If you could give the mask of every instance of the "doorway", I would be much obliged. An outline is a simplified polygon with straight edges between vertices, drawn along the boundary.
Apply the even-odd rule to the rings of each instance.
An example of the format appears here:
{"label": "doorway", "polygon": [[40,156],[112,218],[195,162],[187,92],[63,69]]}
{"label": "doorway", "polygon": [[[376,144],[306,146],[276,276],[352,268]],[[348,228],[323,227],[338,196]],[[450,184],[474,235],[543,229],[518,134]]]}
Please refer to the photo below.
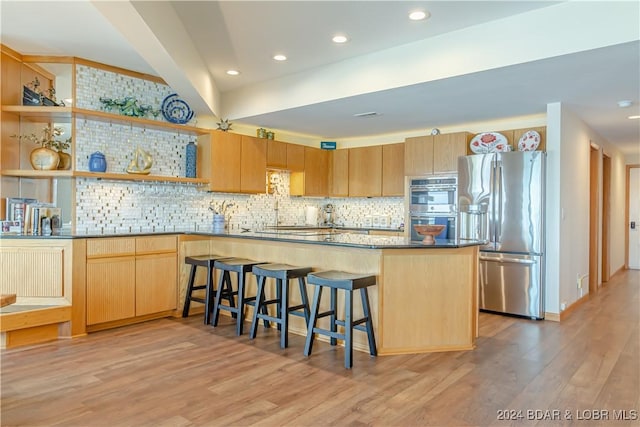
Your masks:
{"label": "doorway", "polygon": [[589,293],[594,296],[598,289],[598,268],[600,259],[598,254],[599,244],[598,246],[600,225],[599,212],[600,201],[599,178],[600,161],[601,156],[599,147],[592,145],[590,153],[590,175],[589,183],[590,193],[589,210]]}
{"label": "doorway", "polygon": [[629,165],[627,168],[627,176],[626,219],[625,223],[626,229],[625,240],[627,241],[626,250],[626,267],[630,269],[640,269],[640,174],[640,165]]}
{"label": "doorway", "polygon": [[609,281],[610,275],[610,193],[611,171],[611,158],[608,156],[603,154],[603,174],[602,197],[602,258],[601,262],[602,266],[601,272],[603,284]]}

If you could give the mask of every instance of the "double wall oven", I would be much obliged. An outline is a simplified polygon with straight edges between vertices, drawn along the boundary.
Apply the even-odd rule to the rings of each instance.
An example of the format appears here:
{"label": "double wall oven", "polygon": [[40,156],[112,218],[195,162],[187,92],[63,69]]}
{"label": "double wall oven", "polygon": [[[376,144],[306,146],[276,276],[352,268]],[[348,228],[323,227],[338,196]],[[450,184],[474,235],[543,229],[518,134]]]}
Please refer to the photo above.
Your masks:
{"label": "double wall oven", "polygon": [[456,239],[457,207],[457,175],[437,176],[407,177],[407,201],[408,223],[411,240],[421,241],[424,237],[417,234],[414,229],[415,224],[440,224],[445,225],[444,231],[435,237],[439,239]]}

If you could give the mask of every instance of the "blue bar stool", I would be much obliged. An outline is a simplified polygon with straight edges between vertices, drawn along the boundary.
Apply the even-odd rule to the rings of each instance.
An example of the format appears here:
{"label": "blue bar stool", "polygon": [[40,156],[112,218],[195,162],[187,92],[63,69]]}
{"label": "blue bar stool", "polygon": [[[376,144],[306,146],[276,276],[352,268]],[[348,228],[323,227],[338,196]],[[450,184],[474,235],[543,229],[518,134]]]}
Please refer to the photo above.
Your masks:
{"label": "blue bar stool", "polygon": [[[226,258],[214,262],[214,267],[221,272],[215,300],[213,308],[212,325],[217,326],[220,310],[225,310],[231,312],[236,318],[236,335],[240,336],[243,332],[243,325],[245,317],[244,309],[247,304],[254,305],[255,297],[245,297],[246,274],[251,272],[253,266],[262,263],[260,262],[242,258]],[[237,306],[230,300],[228,305],[223,304],[221,300],[224,294],[237,296]],[[233,291],[230,275],[234,271],[237,275],[237,289]]]}
{"label": "blue bar stool", "polygon": [[[353,364],[353,346],[352,337],[354,329],[367,332],[370,355],[376,356],[377,352],[369,302],[367,288],[376,284],[376,275],[369,275],[355,274],[338,271],[324,271],[307,274],[307,283],[316,286],[311,309],[311,315],[308,325],[308,329],[304,351],[304,356],[309,356],[312,351],[313,342],[316,333],[329,336],[331,345],[336,345],[336,339],[344,340],[345,356],[345,368],[350,369]],[[364,318],[353,320],[353,290],[360,290]],[[329,311],[319,313],[319,308],[323,287],[331,288],[331,302]],[[337,290],[343,290],[345,297],[345,320],[337,320]],[[317,319],[330,315],[330,329],[328,330],[316,327]],[[344,326],[344,335],[337,332],[337,325]]]}
{"label": "blue bar stool", "polygon": [[[204,323],[209,324],[214,301],[215,290],[214,281],[214,264],[216,260],[224,259],[224,257],[217,255],[201,255],[197,256],[189,256],[185,257],[185,263],[191,265],[190,273],[186,291],[185,300],[182,315],[183,318],[188,317],[191,301],[195,301],[205,305]],[[204,267],[207,271],[207,276],[206,283],[199,285],[195,284],[196,271],[198,267]],[[192,295],[194,291],[205,289],[205,294],[204,298]],[[222,296],[227,298],[232,303],[232,295],[224,293]]]}
{"label": "blue bar stool", "polygon": [[[288,347],[288,334],[289,314],[304,317],[308,328],[309,318],[309,307],[306,289],[306,275],[311,272],[311,267],[299,267],[283,264],[262,264],[253,266],[252,271],[256,277],[258,285],[253,319],[250,331],[250,340],[255,338],[257,330],[258,319],[265,321],[265,327],[268,327],[270,321],[277,324],[280,331],[280,345],[283,349]],[[294,306],[289,305],[290,296],[289,285],[292,279],[297,279],[302,303]],[[266,300],[264,290],[266,278],[274,278],[276,282],[276,299]],[[267,307],[272,304],[276,306],[276,316],[269,316]]]}

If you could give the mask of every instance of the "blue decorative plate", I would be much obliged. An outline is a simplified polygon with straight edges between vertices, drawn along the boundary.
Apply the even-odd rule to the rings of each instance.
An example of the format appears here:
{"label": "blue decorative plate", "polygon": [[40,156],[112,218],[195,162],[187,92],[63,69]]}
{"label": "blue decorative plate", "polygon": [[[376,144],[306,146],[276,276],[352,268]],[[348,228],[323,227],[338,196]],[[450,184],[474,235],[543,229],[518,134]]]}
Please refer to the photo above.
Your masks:
{"label": "blue decorative plate", "polygon": [[171,94],[164,99],[162,103],[161,110],[164,117],[169,122],[177,124],[186,124],[192,119],[194,114],[186,102],[180,99],[177,94]]}

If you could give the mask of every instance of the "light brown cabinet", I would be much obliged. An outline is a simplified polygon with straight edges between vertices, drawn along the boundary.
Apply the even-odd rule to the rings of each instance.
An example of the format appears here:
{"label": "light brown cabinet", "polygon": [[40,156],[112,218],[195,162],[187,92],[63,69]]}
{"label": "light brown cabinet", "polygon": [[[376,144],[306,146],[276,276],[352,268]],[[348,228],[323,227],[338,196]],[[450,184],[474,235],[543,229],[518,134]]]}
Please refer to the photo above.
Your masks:
{"label": "light brown cabinet", "polygon": [[241,170],[240,189],[242,193],[266,193],[266,169],[267,147],[266,140],[250,136],[242,135],[241,139],[242,143],[241,148]]}
{"label": "light brown cabinet", "polygon": [[156,237],[142,237],[136,238],[136,269],[135,278],[136,288],[135,309],[136,317],[176,309],[177,303],[177,236],[158,236]]}
{"label": "light brown cabinet", "polygon": [[329,195],[335,197],[347,197],[349,194],[349,150],[345,149],[340,150],[331,150],[329,156],[330,160],[329,163]]}
{"label": "light brown cabinet", "polygon": [[354,197],[372,197],[381,196],[382,192],[382,146],[369,146],[349,149],[349,196]]}
{"label": "light brown cabinet", "polygon": [[459,132],[457,133],[424,136],[407,138],[405,141],[405,172],[406,176],[437,174],[442,173],[452,173],[457,171],[457,160],[458,156],[465,155],[470,135],[466,132]]}
{"label": "light brown cabinet", "polygon": [[241,135],[228,132],[218,131],[212,131],[210,141],[210,163],[206,165],[209,172],[210,180],[209,190],[216,192],[240,192],[241,154]]}
{"label": "light brown cabinet", "polygon": [[88,326],[109,322],[124,321],[138,317],[174,310],[177,305],[177,236],[151,236],[132,238],[99,238],[87,240],[86,283],[86,322]]}
{"label": "light brown cabinet", "polygon": [[394,144],[382,145],[382,196],[404,196],[404,162],[405,148],[404,143],[398,143]]}
{"label": "light brown cabinet", "polygon": [[287,143],[282,142],[273,140],[267,140],[267,167],[279,169],[287,169]]}
{"label": "light brown cabinet", "polygon": [[305,165],[304,172],[292,172],[290,178],[290,194],[297,196],[328,196],[329,178],[328,179],[329,160],[329,152],[325,150],[304,146],[304,152],[305,156],[304,163]]}
{"label": "light brown cabinet", "polygon": [[210,178],[209,190],[216,192],[245,193],[262,193],[266,191],[265,185],[267,150],[266,140],[249,136],[219,131],[212,131],[211,135],[210,156],[211,160],[207,168]]}
{"label": "light brown cabinet", "polygon": [[469,140],[469,134],[466,132],[458,132],[456,133],[444,134],[438,135],[434,137],[433,152],[433,173],[457,173],[458,156],[465,156]]}
{"label": "light brown cabinet", "polygon": [[287,154],[287,169],[291,171],[299,172],[303,172],[305,168],[305,148],[303,145],[291,144],[286,144]]}

